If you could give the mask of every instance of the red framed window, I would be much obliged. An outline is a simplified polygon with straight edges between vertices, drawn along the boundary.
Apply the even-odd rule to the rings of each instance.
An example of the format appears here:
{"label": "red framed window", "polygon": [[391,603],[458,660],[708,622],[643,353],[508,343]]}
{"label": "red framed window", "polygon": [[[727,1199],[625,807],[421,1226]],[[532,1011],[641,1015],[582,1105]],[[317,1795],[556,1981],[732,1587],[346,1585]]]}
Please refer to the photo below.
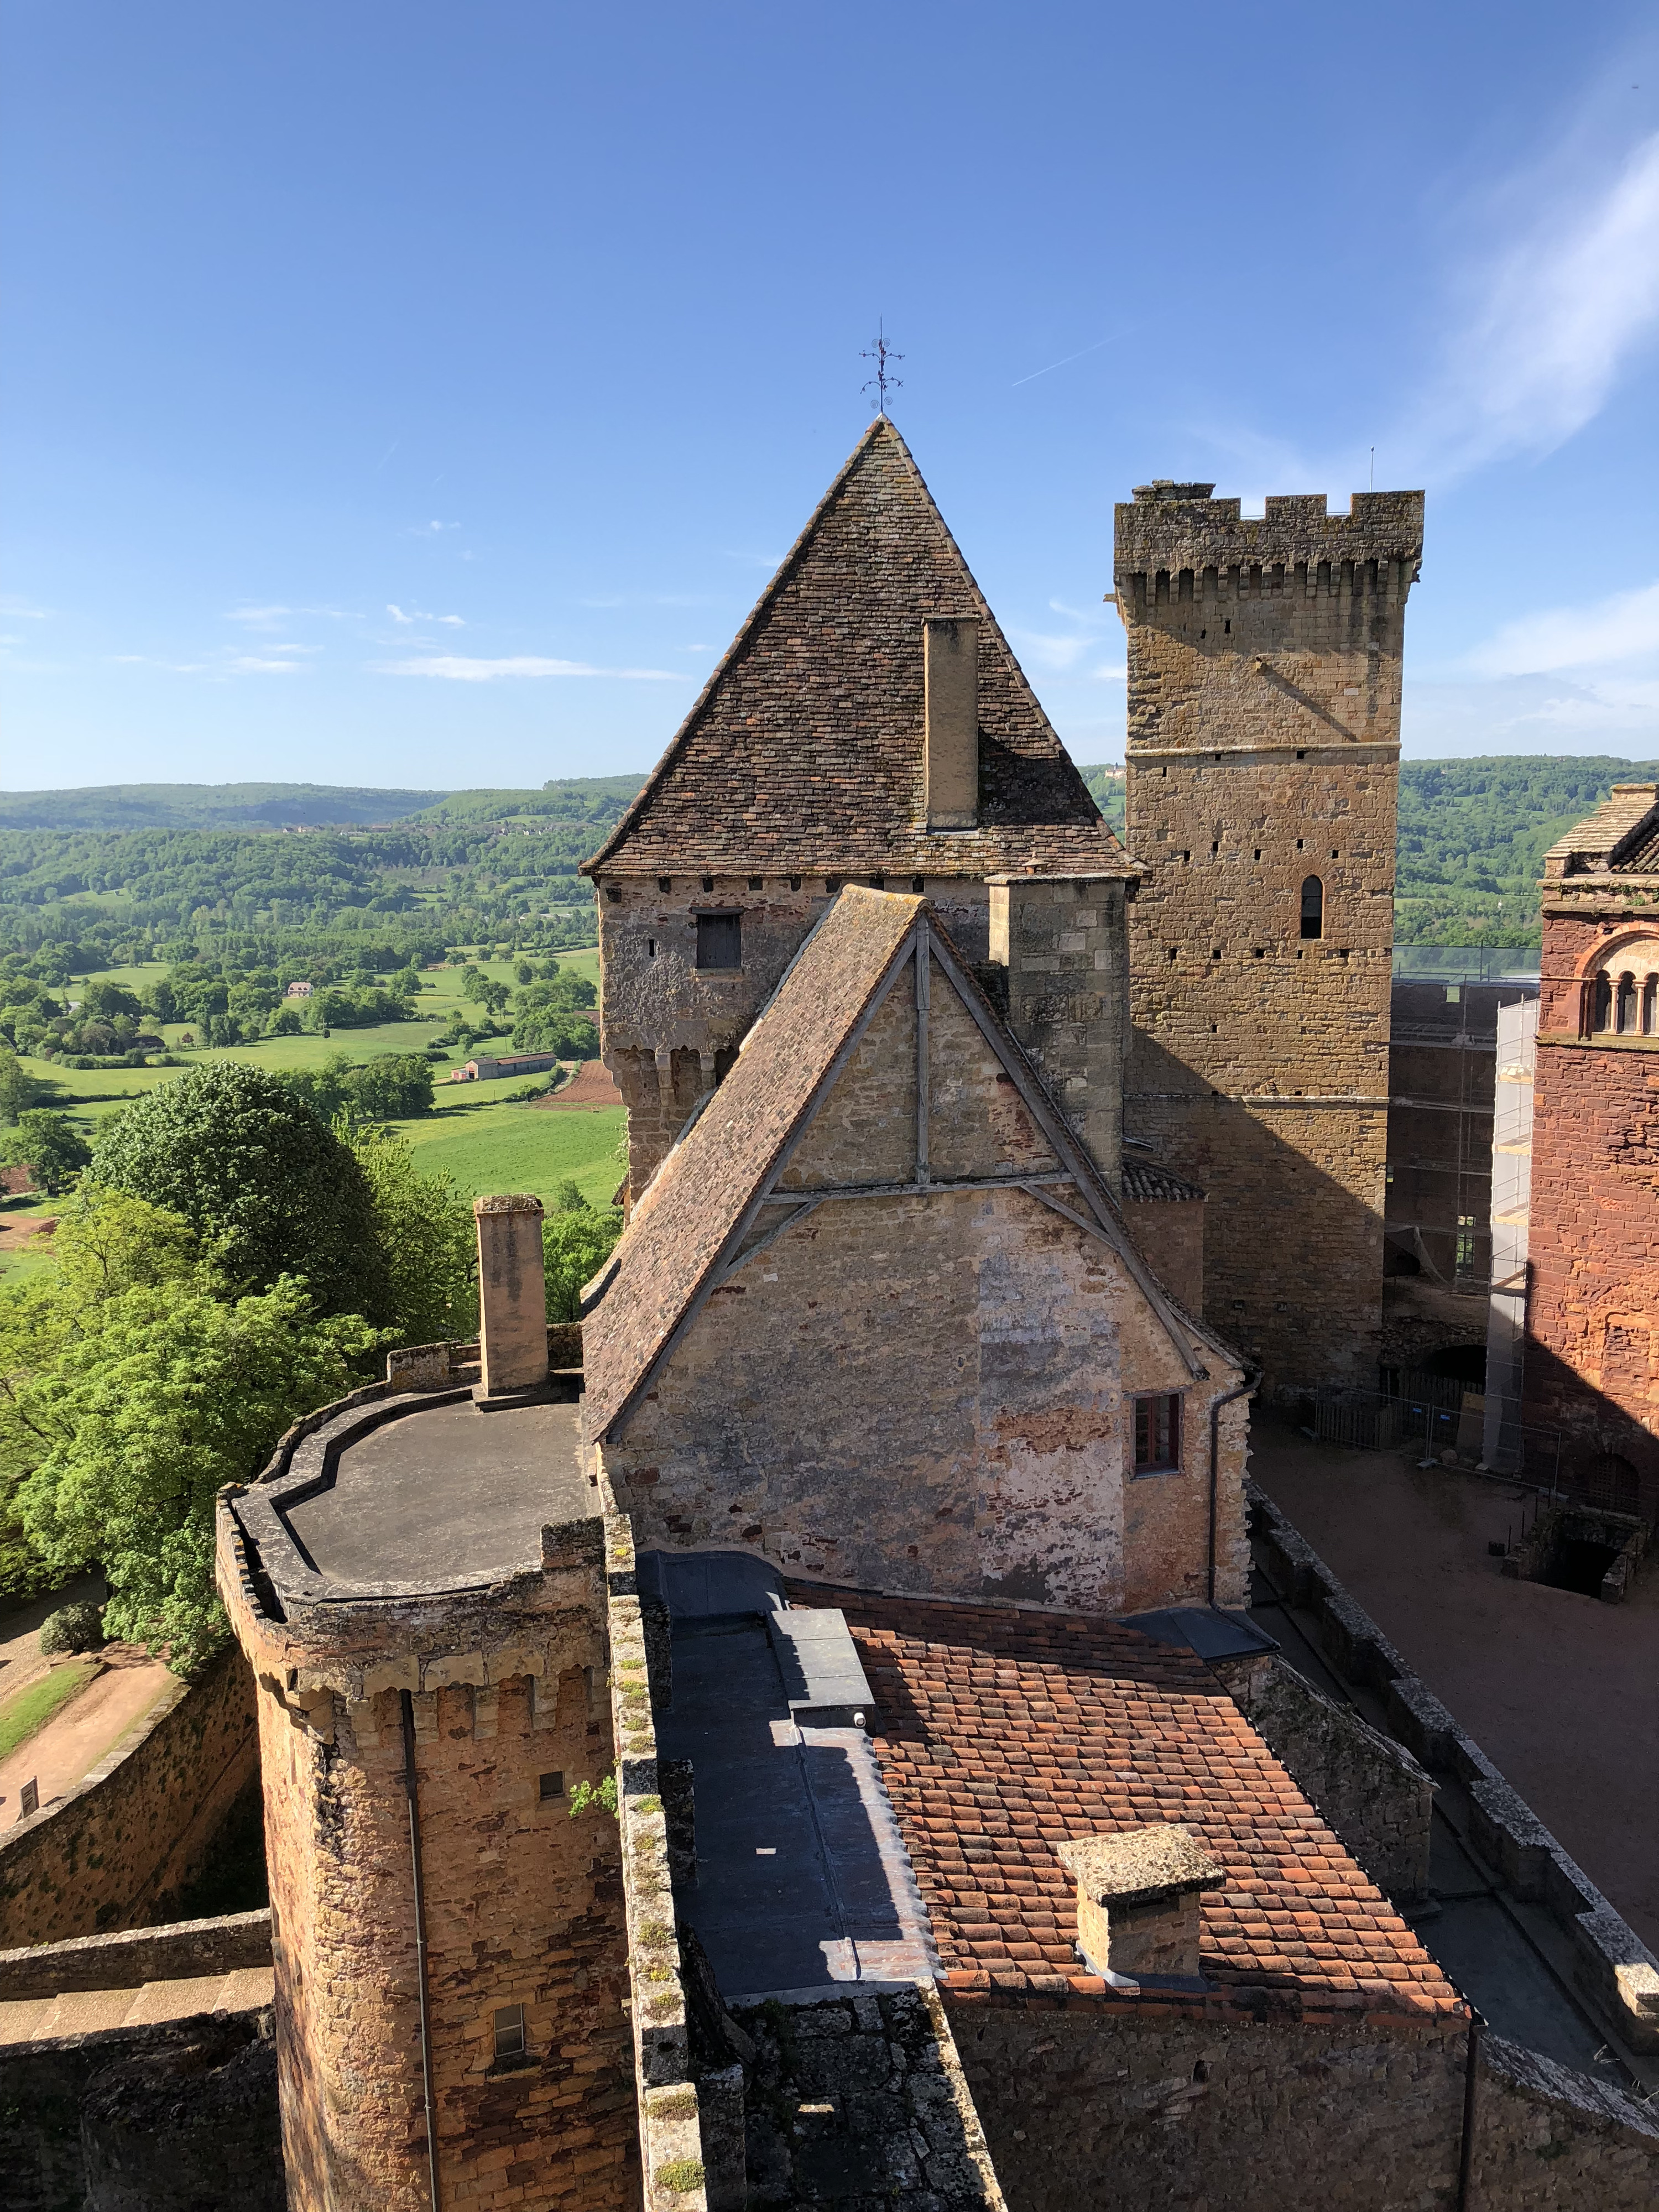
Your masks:
{"label": "red framed window", "polygon": [[1137,1396],[1133,1401],[1134,1421],[1134,1471],[1136,1474],[1178,1470],[1181,1464],[1182,1398],[1178,1392]]}

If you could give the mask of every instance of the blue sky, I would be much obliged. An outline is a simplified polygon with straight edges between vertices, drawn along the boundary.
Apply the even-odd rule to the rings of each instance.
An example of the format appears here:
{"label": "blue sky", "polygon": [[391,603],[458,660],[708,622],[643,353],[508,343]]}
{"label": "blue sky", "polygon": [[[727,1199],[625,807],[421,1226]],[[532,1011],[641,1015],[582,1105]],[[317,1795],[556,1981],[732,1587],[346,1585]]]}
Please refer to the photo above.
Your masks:
{"label": "blue sky", "polygon": [[1409,0],[1384,11],[1190,3],[1177,11],[1095,5],[573,7],[550,0],[293,0],[258,9],[188,0],[4,0],[5,655],[5,786],[252,778],[402,785],[520,784],[648,766],[869,416],[860,356],[881,317],[905,357],[891,410],[1065,739],[1081,760],[1121,757],[1123,641],[1109,609],[1111,503],[1149,476],[1200,477],[1242,495],[1365,486],[1428,488],[1428,551],[1408,620],[1407,750],[1659,753],[1659,45],[1650,9]]}

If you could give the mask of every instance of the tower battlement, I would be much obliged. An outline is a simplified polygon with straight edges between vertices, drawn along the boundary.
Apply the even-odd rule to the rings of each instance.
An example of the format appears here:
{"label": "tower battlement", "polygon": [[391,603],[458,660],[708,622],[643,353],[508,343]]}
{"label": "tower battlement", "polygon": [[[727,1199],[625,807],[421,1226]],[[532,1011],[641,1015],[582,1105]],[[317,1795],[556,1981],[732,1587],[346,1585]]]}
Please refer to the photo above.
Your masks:
{"label": "tower battlement", "polygon": [[[1237,596],[1261,592],[1263,576],[1276,577],[1266,588],[1282,591],[1291,579],[1305,595],[1337,587],[1345,569],[1360,568],[1368,582],[1375,563],[1380,582],[1394,586],[1401,599],[1418,574],[1422,553],[1425,495],[1419,490],[1354,493],[1348,514],[1330,514],[1325,494],[1267,495],[1263,517],[1243,518],[1237,497],[1215,498],[1209,484],[1161,483],[1135,488],[1133,500],[1116,505],[1115,574],[1127,620],[1126,585],[1133,599],[1135,581],[1213,576],[1212,589],[1230,588]],[[1180,596],[1194,595],[1191,580]]]}

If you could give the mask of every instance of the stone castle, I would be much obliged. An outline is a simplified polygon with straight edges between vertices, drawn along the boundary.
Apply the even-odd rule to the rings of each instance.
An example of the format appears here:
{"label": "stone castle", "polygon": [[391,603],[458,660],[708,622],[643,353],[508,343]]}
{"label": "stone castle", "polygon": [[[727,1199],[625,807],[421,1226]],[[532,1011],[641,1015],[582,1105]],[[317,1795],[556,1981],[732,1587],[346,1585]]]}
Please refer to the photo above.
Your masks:
{"label": "stone castle", "polygon": [[[1394,817],[1404,606],[1422,549],[1419,494],[1273,501],[1256,521],[1203,485],[1154,483],[1119,509],[1114,590],[1129,647],[1128,850],[1112,835],[1036,702],[896,428],[880,416],[860,441],[628,814],[595,858],[605,1055],[628,1104],[627,1230],[569,1327],[546,1326],[537,1200],[478,1200],[480,1339],[392,1354],[386,1378],[299,1423],[262,1476],[219,1501],[218,1584],[258,1685],[284,2182],[290,2212],[728,2212],[823,2203],[844,2212],[1064,2212],[1127,2203],[1246,2212],[1650,2204],[1659,2129],[1618,2094],[1492,2034],[1422,1942],[1433,1795],[1449,1761],[1477,1801],[1492,1859],[1554,1868],[1599,2023],[1621,2053],[1659,2052],[1659,1966],[1246,1478],[1250,1397],[1364,1374],[1380,1339]],[[1253,1533],[1378,1694],[1373,1719],[1316,1691],[1249,1614]],[[1648,1033],[1646,939],[1598,908],[1573,963],[1577,1029]],[[1608,1280],[1577,1300],[1602,1346],[1632,1323]],[[1644,864],[1656,816],[1626,809],[1608,865]]]}

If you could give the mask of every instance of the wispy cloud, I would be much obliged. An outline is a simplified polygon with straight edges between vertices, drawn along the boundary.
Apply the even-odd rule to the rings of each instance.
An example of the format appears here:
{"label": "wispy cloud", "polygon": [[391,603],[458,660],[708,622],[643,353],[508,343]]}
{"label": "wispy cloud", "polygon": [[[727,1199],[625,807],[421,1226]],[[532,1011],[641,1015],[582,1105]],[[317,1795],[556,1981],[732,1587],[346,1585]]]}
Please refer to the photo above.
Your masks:
{"label": "wispy cloud", "polygon": [[399,625],[410,625],[423,623],[430,623],[446,626],[465,627],[464,618],[453,615],[438,615],[417,610],[405,611],[389,602],[386,611]]}
{"label": "wispy cloud", "polygon": [[1588,606],[1547,610],[1505,626],[1468,656],[1468,665],[1476,674],[1495,677],[1542,673],[1622,662],[1659,653],[1659,581],[1644,587],[1618,593]]}
{"label": "wispy cloud", "polygon": [[313,617],[336,620],[356,619],[349,611],[329,606],[300,606],[270,604],[267,605],[246,605],[227,611],[224,619],[253,629],[281,628],[294,619]]}
{"label": "wispy cloud", "polygon": [[1101,652],[1103,642],[1117,626],[1100,610],[1078,609],[1058,600],[1049,600],[1049,611],[1063,617],[1073,628],[1062,632],[1016,629],[1010,630],[1024,661],[1048,675],[1085,675],[1095,680],[1121,681],[1127,678],[1124,663],[1116,660],[1087,669],[1083,665]]}
{"label": "wispy cloud", "polygon": [[0,617],[7,620],[44,621],[52,618],[52,611],[15,598],[0,598]]}
{"label": "wispy cloud", "polygon": [[243,653],[222,648],[207,659],[182,664],[153,655],[130,653],[112,655],[108,657],[114,665],[148,667],[167,672],[222,679],[240,675],[291,675],[305,672],[304,656],[318,649],[301,644],[262,645],[257,651]]}
{"label": "wispy cloud", "polygon": [[422,524],[412,526],[406,534],[422,538],[434,538],[458,529],[461,526],[459,523],[434,520]]}
{"label": "wispy cloud", "polygon": [[559,659],[530,656],[484,659],[436,655],[397,662],[374,664],[375,672],[397,676],[418,677],[461,682],[481,683],[511,678],[596,678],[628,680],[687,682],[684,673],[651,669],[605,667]]}
{"label": "wispy cloud", "polygon": [[1659,133],[1644,137],[1612,163],[1577,146],[1546,166],[1531,207],[1507,234],[1492,238],[1485,260],[1467,272],[1468,315],[1454,329],[1442,367],[1425,393],[1413,431],[1426,467],[1443,477],[1510,453],[1548,453],[1599,414],[1627,367],[1659,332]]}

